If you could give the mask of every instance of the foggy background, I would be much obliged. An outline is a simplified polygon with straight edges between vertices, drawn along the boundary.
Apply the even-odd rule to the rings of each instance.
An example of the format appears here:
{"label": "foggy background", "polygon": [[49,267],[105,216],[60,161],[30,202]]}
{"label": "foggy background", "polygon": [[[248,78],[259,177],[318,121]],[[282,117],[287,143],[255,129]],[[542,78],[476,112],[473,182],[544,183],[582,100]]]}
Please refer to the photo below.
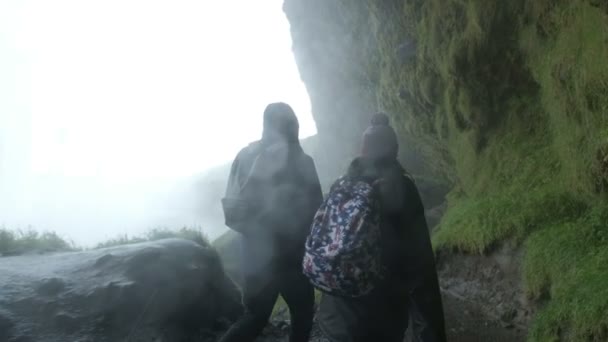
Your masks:
{"label": "foggy background", "polygon": [[268,102],[285,101],[292,105],[300,118],[301,138],[315,134],[308,96],[298,74],[292,53],[288,22],[281,9],[282,0],[187,1],[119,0],[0,0],[0,228],[52,230],[80,245],[90,245],[121,234],[137,234],[154,227],[199,226],[213,239],[226,228],[205,216],[205,194],[208,186],[225,187],[215,182],[201,182],[209,173],[218,179],[223,168],[208,169],[230,162],[240,148],[261,135],[263,109]]}

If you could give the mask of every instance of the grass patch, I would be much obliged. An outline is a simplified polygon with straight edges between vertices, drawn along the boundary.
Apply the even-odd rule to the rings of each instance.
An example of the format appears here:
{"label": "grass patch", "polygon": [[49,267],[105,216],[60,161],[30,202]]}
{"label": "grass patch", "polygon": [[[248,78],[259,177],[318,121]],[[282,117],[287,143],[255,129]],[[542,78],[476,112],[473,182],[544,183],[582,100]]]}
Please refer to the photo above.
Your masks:
{"label": "grass patch", "polygon": [[526,243],[526,254],[524,262],[524,270],[528,294],[534,298],[549,299],[533,324],[530,336],[530,341],[604,341],[608,340],[608,226],[608,205],[604,204],[593,209],[577,220],[542,229],[532,234]]}
{"label": "grass patch", "polygon": [[529,192],[516,192],[484,197],[461,199],[452,206],[444,218],[438,231],[432,239],[436,248],[450,248],[465,252],[480,253],[485,253],[497,244],[508,239],[514,239],[520,242],[526,238],[528,234],[536,229],[576,218],[587,209],[587,203],[575,197],[571,193],[548,188]]}
{"label": "grass patch", "polygon": [[[39,253],[60,252],[82,250],[82,248],[70,241],[63,238],[54,232],[39,232],[33,229],[23,230],[11,230],[4,228],[0,228],[0,256],[20,255],[30,253]],[[161,228],[151,229],[142,235],[134,236],[123,235],[95,245],[96,249],[163,239],[170,238],[181,238],[193,241],[202,246],[210,246],[207,237],[203,234],[201,229],[185,227],[178,230],[166,228]]]}
{"label": "grass patch", "polygon": [[0,256],[17,255],[34,252],[40,253],[64,251],[70,251],[78,249],[73,242],[65,240],[54,232],[39,232],[32,229],[11,231],[5,228],[0,228]]}

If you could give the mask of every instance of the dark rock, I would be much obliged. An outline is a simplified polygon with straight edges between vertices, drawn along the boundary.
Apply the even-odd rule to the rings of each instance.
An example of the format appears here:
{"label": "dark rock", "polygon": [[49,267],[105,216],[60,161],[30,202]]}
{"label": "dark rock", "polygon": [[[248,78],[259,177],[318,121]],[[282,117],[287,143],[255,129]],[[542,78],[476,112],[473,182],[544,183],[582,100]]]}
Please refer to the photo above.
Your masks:
{"label": "dark rock", "polygon": [[407,62],[411,60],[416,56],[417,52],[417,42],[411,39],[407,39],[401,43],[397,48],[397,54],[401,62]]}
{"label": "dark rock", "polygon": [[53,317],[55,326],[57,330],[65,331],[69,333],[75,332],[78,330],[78,326],[79,322],[76,316],[61,312],[57,314]]}
{"label": "dark rock", "polygon": [[415,181],[422,200],[424,205],[428,209],[435,208],[446,204],[446,196],[450,189],[447,185],[437,181],[433,179],[420,177],[415,177]]}
{"label": "dark rock", "polygon": [[97,260],[95,264],[95,266],[99,267],[110,261],[113,257],[114,256],[110,254],[106,254],[98,259]]}
{"label": "dark rock", "polygon": [[414,100],[413,96],[412,95],[409,90],[405,89],[400,89],[399,93],[398,94],[399,98],[402,100],[410,102]]}
{"label": "dark rock", "polygon": [[0,341],[8,341],[9,337],[13,334],[12,333],[14,327],[14,323],[12,319],[8,313],[0,309]]}
{"label": "dark rock", "polygon": [[[521,340],[519,336],[525,336],[531,318],[524,313],[536,310],[527,302],[520,275],[522,250],[505,245],[484,256],[456,254],[442,255],[439,264],[440,283],[445,296],[446,321],[457,320],[461,318],[450,318],[452,308],[450,303],[457,303],[459,315],[463,317],[468,317],[462,325],[469,326],[468,320],[479,321],[479,317],[483,317],[492,327],[491,332],[497,334],[501,331],[508,335],[512,333],[518,337],[511,340]],[[448,297],[459,298],[458,302],[448,299]]]}
{"label": "dark rock", "polygon": [[61,253],[41,256],[34,255],[0,258],[0,341],[119,341],[127,339],[131,341],[164,341],[165,331],[189,323],[200,329],[212,329],[222,317],[233,319],[241,312],[240,295],[234,284],[224,273],[216,252],[209,247],[203,247],[190,241],[174,239],[81,252]]}
{"label": "dark rock", "polygon": [[502,327],[508,329],[514,329],[515,327],[513,323],[509,322],[502,322]]}
{"label": "dark rock", "polygon": [[428,227],[431,229],[435,228],[440,222],[447,209],[447,204],[445,201],[444,203],[437,206],[431,209],[425,211],[425,215],[427,220]]}
{"label": "dark rock", "polygon": [[41,295],[50,296],[56,295],[60,292],[65,289],[66,285],[62,279],[58,278],[51,278],[49,279],[43,279],[41,284],[37,289],[37,293]]}

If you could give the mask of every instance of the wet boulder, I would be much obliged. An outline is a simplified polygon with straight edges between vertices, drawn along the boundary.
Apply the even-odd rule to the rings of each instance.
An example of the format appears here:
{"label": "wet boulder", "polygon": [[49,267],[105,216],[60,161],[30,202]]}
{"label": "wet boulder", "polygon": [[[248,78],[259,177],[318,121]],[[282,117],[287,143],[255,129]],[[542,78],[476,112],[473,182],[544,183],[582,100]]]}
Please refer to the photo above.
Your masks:
{"label": "wet boulder", "polygon": [[0,258],[0,341],[18,342],[39,341],[165,341],[174,340],[176,329],[212,329],[225,319],[232,319],[241,313],[239,290],[225,274],[216,251],[208,246],[202,246],[190,241],[178,239],[168,239],[151,242],[78,252],[7,257]]}

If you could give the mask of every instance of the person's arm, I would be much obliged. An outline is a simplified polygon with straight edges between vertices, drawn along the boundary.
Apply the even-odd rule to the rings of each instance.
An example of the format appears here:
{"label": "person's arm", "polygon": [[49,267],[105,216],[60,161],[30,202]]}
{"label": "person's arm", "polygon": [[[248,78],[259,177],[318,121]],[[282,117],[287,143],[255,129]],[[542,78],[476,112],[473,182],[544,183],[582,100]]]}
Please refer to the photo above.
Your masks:
{"label": "person's arm", "polygon": [[304,171],[304,175],[306,186],[306,195],[308,203],[307,214],[312,217],[309,218],[312,223],[312,218],[322,203],[323,199],[323,194],[318,175],[314,161],[310,157],[307,167]]}
{"label": "person's arm", "polygon": [[237,154],[237,156],[232,163],[229,175],[225,193],[225,197],[227,197],[234,196],[236,193],[235,189],[240,189],[240,185],[238,181],[239,159]]}

